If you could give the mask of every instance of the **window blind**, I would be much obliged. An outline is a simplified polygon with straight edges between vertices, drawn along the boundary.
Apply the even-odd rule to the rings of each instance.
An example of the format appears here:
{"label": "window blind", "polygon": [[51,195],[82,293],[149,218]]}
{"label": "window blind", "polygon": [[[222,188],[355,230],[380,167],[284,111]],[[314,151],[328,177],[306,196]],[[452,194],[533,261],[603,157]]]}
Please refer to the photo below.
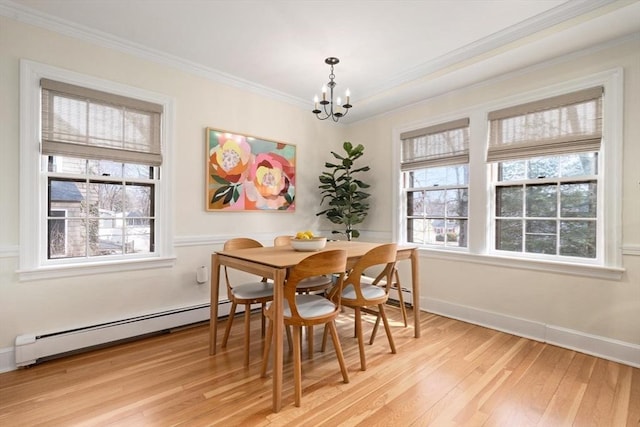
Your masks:
{"label": "window blind", "polygon": [[428,167],[467,163],[469,162],[469,119],[465,118],[407,132],[401,134],[402,146],[401,171],[405,171]]}
{"label": "window blind", "polygon": [[598,151],[602,140],[602,107],[603,87],[596,87],[503,109],[489,113],[490,131],[487,161],[491,162],[578,152]]}
{"label": "window blind", "polygon": [[42,99],[42,153],[48,155],[57,155],[159,166],[162,162],[161,147],[161,119],[164,108],[160,105],[127,97],[46,79],[41,79]]}

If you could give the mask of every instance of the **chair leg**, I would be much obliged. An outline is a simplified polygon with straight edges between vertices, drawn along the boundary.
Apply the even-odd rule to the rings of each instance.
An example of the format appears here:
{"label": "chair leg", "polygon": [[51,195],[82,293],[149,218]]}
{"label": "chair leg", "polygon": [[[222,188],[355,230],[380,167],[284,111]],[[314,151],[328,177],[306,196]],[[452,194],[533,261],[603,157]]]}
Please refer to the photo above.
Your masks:
{"label": "chair leg", "polygon": [[224,336],[223,338],[221,347],[226,349],[228,339],[234,318],[237,305],[234,301],[232,303],[228,317],[227,323]]}
{"label": "chair leg", "polygon": [[325,323],[325,327],[324,329],[322,342],[321,349],[322,352],[325,352],[326,348],[327,336],[329,332],[328,327]]}
{"label": "chair leg", "polygon": [[404,325],[407,328],[408,324],[406,309],[404,302],[402,291],[402,287],[399,278],[399,274],[397,269],[394,269],[394,275],[396,287],[398,294],[400,308],[403,319]]}
{"label": "chair leg", "polygon": [[261,338],[265,338],[265,324],[266,318],[265,320],[264,312],[266,307],[266,303],[263,302],[261,305]]}
{"label": "chair leg", "polygon": [[294,365],[293,369],[295,389],[294,393],[295,397],[295,406],[300,408],[301,404],[302,391],[301,380],[301,352],[300,348],[301,340],[301,326],[293,326],[293,338],[294,346],[293,344],[294,358]]}
{"label": "chair leg", "polygon": [[342,349],[339,339],[334,319],[330,322],[327,325],[331,334],[336,354],[340,367],[343,378],[343,383],[349,383],[348,371],[347,371]]}
{"label": "chair leg", "polygon": [[396,354],[396,350],[391,331],[386,314],[384,310],[384,304],[379,304],[379,309],[380,315],[382,318],[385,329],[388,339],[392,354]]}
{"label": "chair leg", "polygon": [[244,364],[247,368],[249,365],[250,341],[250,317],[251,313],[250,308],[251,310],[250,304],[245,304],[245,313],[244,318],[245,324],[244,328],[245,332],[244,341],[244,347],[245,351],[244,358]]}
{"label": "chair leg", "polygon": [[371,345],[373,344],[376,336],[379,325],[380,320],[380,316],[379,313],[376,317],[376,320],[374,326],[372,330],[371,337],[369,343]]}
{"label": "chair leg", "polygon": [[355,309],[355,323],[356,335],[357,337],[360,356],[361,368],[362,372],[366,370],[366,363],[364,345],[363,339],[362,328],[361,310],[358,306]]}
{"label": "chair leg", "polygon": [[314,326],[311,325],[307,326],[307,335],[308,355],[308,359],[313,359],[314,347],[314,340],[313,327]]}
{"label": "chair leg", "polygon": [[285,326],[285,331],[287,338],[289,348],[289,352],[291,352],[293,351],[293,347],[291,331],[290,326]]}
{"label": "chair leg", "polygon": [[269,359],[269,355],[271,344],[273,333],[273,323],[270,319],[267,325],[266,337],[264,347],[262,364],[261,371],[261,376],[262,378],[266,377],[266,372]]}

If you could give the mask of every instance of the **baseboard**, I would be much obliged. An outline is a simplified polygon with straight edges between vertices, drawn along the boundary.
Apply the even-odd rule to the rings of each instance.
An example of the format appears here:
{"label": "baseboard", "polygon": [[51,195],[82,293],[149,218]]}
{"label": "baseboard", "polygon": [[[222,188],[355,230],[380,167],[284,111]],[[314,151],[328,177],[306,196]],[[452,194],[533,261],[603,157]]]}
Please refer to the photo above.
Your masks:
{"label": "baseboard", "polygon": [[15,354],[14,347],[0,349],[0,373],[8,372],[16,369],[15,358]]}
{"label": "baseboard", "polygon": [[[640,368],[640,346],[608,338],[587,334],[583,332],[568,329],[494,312],[479,309],[430,298],[423,298],[421,306],[429,312],[497,330],[576,351],[635,367]],[[0,349],[0,373],[16,370],[14,347]],[[229,304],[225,304],[220,307],[222,316],[227,314],[224,309]]]}
{"label": "baseboard", "polygon": [[546,342],[555,345],[599,357],[605,359],[629,365],[640,369],[640,345],[635,345],[620,341],[553,326],[548,326],[547,331]]}
{"label": "baseboard", "polygon": [[498,313],[431,298],[421,298],[421,307],[428,312],[452,318],[470,323],[546,343],[635,367],[640,368],[640,345],[633,344],[604,337],[587,334],[583,332]]}

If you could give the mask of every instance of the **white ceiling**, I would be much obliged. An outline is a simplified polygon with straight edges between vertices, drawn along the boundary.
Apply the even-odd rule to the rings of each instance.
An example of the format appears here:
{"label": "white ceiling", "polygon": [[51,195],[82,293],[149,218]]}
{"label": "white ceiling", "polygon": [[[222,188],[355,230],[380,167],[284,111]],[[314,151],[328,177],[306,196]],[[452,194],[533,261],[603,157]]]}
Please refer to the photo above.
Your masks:
{"label": "white ceiling", "polygon": [[341,59],[335,70],[338,93],[350,88],[353,108],[343,122],[351,122],[398,108],[447,91],[640,31],[640,0],[368,0],[317,1],[306,0],[0,0],[0,14],[188,70],[227,83],[243,87],[311,109],[313,97],[328,80],[329,66],[323,62],[326,57],[335,56]]}

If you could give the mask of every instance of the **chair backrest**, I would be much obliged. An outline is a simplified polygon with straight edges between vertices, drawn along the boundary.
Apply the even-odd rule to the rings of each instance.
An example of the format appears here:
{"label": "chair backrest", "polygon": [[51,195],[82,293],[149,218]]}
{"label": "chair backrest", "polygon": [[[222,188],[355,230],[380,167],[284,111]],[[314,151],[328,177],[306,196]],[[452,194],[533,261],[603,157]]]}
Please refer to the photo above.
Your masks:
{"label": "chair backrest", "polygon": [[[223,248],[224,251],[231,250],[244,249],[262,247],[264,246],[261,243],[253,239],[247,238],[235,238],[228,240],[224,243]],[[228,273],[227,266],[224,266],[224,272],[225,280],[227,287],[228,295],[231,295],[230,291],[232,287],[229,277]],[[266,278],[262,278],[262,281],[266,281]]]}
{"label": "chair backrest", "polygon": [[274,242],[274,246],[285,246],[289,245],[293,236],[286,235],[283,235],[275,237]]}
{"label": "chair backrest", "polygon": [[[338,274],[337,286],[341,286],[344,279],[347,258],[346,251],[341,249],[322,251],[311,255],[305,258],[290,270],[284,289],[284,297],[288,302],[291,310],[292,318],[300,317],[296,305],[297,286],[299,282],[306,278],[323,275]],[[336,311],[339,310],[339,302],[336,307]]]}
{"label": "chair backrest", "polygon": [[244,249],[249,248],[264,247],[261,243],[255,240],[248,238],[232,238],[234,239],[227,240],[224,244],[223,248],[225,251],[228,250]]}
{"label": "chair backrest", "polygon": [[[352,285],[356,294],[357,301],[363,302],[367,300],[363,296],[361,289],[361,279],[365,270],[373,266],[382,265],[383,269],[376,279],[377,283],[381,278],[386,277],[386,292],[388,293],[392,279],[392,274],[395,266],[397,254],[397,244],[391,243],[378,246],[370,250],[356,262],[353,268],[345,279],[343,285],[343,289]],[[338,289],[334,288],[329,297],[335,300]],[[342,293],[341,288],[338,295]]]}

